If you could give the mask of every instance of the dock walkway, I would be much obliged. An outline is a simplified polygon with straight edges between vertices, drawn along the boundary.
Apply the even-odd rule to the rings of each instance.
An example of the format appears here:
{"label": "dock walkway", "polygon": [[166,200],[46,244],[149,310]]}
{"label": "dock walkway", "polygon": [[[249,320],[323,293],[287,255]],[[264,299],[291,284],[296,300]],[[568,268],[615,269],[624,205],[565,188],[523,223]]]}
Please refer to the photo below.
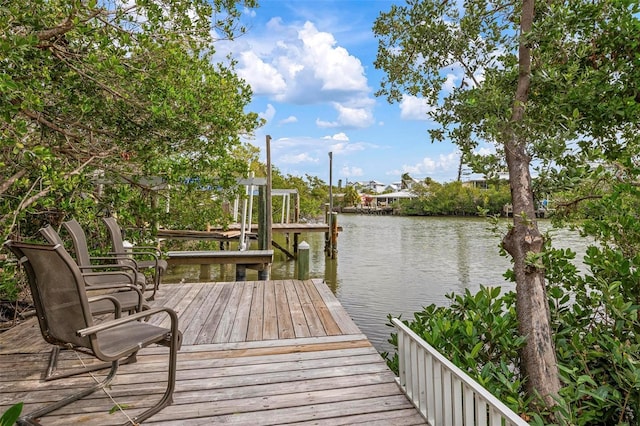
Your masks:
{"label": "dock walkway", "polygon": [[[157,230],[157,236],[161,238],[177,240],[210,240],[225,241],[237,239],[241,232],[240,224],[233,224],[225,229],[221,228],[213,227],[208,231],[161,229]],[[328,224],[322,223],[274,223],[272,226],[272,233],[295,234],[321,232],[329,232],[330,228]],[[258,224],[252,224],[251,231],[254,235],[258,232],[259,228]],[[338,226],[338,232],[342,231],[342,227]]]}
{"label": "dock walkway", "polygon": [[[322,280],[282,280],[274,281],[168,284],[162,285],[153,305],[170,307],[178,312],[183,345],[178,357],[178,372],[173,404],[152,417],[144,424],[183,425],[273,425],[277,424],[368,425],[402,425],[425,424],[423,419],[396,385],[394,375]],[[36,320],[32,319],[0,335],[0,413],[21,400],[25,403],[25,411],[31,411],[46,402],[58,400],[93,380],[87,375],[47,382],[40,380],[47,366],[50,347],[41,338]],[[112,397],[132,416],[159,399],[164,389],[166,376],[167,348],[142,349],[136,363],[121,366],[110,390]],[[122,412],[108,413],[115,404],[103,393],[97,392],[42,419],[44,425],[88,424],[92,425],[123,424],[127,419]],[[62,351],[59,370],[79,364],[76,353]],[[161,325],[163,318],[158,316],[156,323]]]}

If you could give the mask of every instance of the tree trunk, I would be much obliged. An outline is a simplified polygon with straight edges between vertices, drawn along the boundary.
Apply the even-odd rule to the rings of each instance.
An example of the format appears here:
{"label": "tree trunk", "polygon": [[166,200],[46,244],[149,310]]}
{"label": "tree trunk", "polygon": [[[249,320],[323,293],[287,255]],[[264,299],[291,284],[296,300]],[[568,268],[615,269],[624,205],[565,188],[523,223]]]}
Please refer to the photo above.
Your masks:
{"label": "tree trunk", "polygon": [[[542,396],[548,406],[556,405],[553,396],[558,394],[560,386],[555,349],[551,331],[549,310],[545,284],[544,271],[529,260],[531,255],[541,253],[543,245],[543,238],[537,227],[529,167],[530,159],[526,152],[525,143],[516,129],[524,116],[530,82],[531,60],[531,51],[525,40],[521,39],[519,50],[519,75],[511,122],[511,128],[505,136],[505,150],[510,182],[514,226],[503,239],[503,246],[513,258],[517,297],[516,304],[520,334],[527,338],[522,354],[522,365],[526,378],[527,389],[530,395],[537,393]],[[524,0],[521,21],[521,34],[526,35],[531,29],[534,13],[534,0]]]}

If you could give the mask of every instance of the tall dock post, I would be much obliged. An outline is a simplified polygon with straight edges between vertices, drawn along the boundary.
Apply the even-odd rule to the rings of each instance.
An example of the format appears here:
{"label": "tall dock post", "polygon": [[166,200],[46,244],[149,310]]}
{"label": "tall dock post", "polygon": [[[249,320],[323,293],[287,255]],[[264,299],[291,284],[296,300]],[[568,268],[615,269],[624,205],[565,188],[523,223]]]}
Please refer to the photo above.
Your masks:
{"label": "tall dock post", "polygon": [[329,203],[325,203],[324,208],[324,216],[325,224],[329,225],[328,226],[328,230],[325,233],[325,244],[324,251],[325,249],[325,254],[328,258],[330,255],[330,242],[331,238],[330,233],[331,228],[330,227],[330,220],[331,220],[329,207]]}
{"label": "tall dock post", "polygon": [[309,279],[310,257],[309,253],[310,251],[310,246],[305,240],[299,244],[298,248],[297,265],[297,280],[304,280]]}
{"label": "tall dock post", "polygon": [[[264,221],[265,231],[263,236],[264,250],[267,250],[271,248],[273,238],[272,233],[272,226],[273,222],[272,215],[272,175],[271,152],[271,135],[266,135],[265,143],[266,153],[266,180],[264,212]],[[264,270],[258,272],[258,278],[261,280],[268,280],[270,276],[271,265],[267,265]]]}
{"label": "tall dock post", "polygon": [[333,161],[332,152],[329,152],[329,202],[328,208],[327,223],[329,226],[329,232],[327,236],[326,256],[330,258],[334,258],[333,237],[333,218],[334,220],[333,211],[332,173],[332,163]]}
{"label": "tall dock post", "polygon": [[337,248],[338,226],[338,222],[337,218],[338,214],[335,212],[330,212],[331,219],[330,224],[330,232],[331,246],[330,258],[334,260],[337,256],[337,252],[338,252]]}
{"label": "tall dock post", "polygon": [[269,249],[272,241],[272,226],[273,222],[272,213],[272,175],[271,152],[271,135],[266,135],[266,158],[267,162],[266,179],[265,215],[266,231],[265,235],[266,245],[263,249]]}

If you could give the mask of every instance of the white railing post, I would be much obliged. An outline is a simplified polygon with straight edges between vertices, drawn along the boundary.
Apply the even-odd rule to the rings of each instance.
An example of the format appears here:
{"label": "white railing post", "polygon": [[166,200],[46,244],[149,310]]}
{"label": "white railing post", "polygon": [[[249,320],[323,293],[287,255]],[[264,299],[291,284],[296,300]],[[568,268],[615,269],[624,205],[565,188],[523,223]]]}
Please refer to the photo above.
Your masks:
{"label": "white railing post", "polygon": [[449,425],[470,426],[525,426],[529,425],[522,418],[423,340],[398,319],[394,318],[392,322],[397,330],[399,370],[398,383],[408,398],[431,426]]}

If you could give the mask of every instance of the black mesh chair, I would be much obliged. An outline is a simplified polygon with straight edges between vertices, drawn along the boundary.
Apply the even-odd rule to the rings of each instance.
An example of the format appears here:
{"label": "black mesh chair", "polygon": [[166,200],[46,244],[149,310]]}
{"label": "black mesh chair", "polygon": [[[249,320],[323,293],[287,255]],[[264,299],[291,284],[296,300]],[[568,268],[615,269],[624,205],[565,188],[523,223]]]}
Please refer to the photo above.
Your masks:
{"label": "black mesh chair", "polygon": [[[94,297],[89,297],[89,306],[93,316],[115,313],[112,297],[118,301],[118,309],[120,313],[129,313],[140,312],[148,308],[143,295],[144,287],[140,288],[134,284],[134,275],[129,267],[119,271],[120,266],[113,265],[93,265],[90,271],[82,273],[88,295],[99,293],[103,294],[108,292],[110,298]],[[56,372],[60,349],[59,345],[52,348],[47,370],[44,377],[46,381],[67,377],[89,371],[94,371],[108,367],[110,365],[96,365],[86,368],[67,371],[61,374]],[[40,233],[50,244],[63,246],[63,242],[59,234],[50,225],[40,229]],[[134,353],[125,362],[129,363],[137,361]],[[27,275],[34,275],[31,267],[24,267]],[[30,280],[36,277],[29,277]],[[106,269],[116,269],[115,271]]]}
{"label": "black mesh chair", "polygon": [[[95,324],[86,291],[83,277],[76,263],[61,245],[45,245],[8,241],[3,245],[13,252],[28,272],[27,276],[42,336],[48,343],[91,355],[100,360],[111,363],[111,370],[102,382],[19,418],[18,424],[39,424],[36,419],[106,387],[116,377],[119,361],[154,343],[169,347],[168,379],[166,389],[160,401],[133,419],[131,424],[140,423],[171,403],[175,384],[177,355],[182,339],[176,313],[168,308],[154,308],[119,318],[120,307],[117,299],[109,295],[97,296],[111,301],[116,318]],[[140,320],[144,318],[162,313],[170,316],[170,328],[159,327]]]}
{"label": "black mesh chair", "polygon": [[[108,265],[98,265],[97,262],[110,262],[111,265],[118,264],[117,256],[113,255],[107,256],[91,256],[89,252],[86,235],[81,225],[74,219],[62,223],[72,240],[76,261],[78,265],[85,274],[93,272],[102,268],[113,267]],[[120,267],[135,278],[135,283],[141,287],[145,292],[146,286],[146,278],[144,274],[138,271],[135,266],[127,265],[121,265]],[[105,278],[99,273],[94,276],[87,275],[86,281],[88,285],[102,284]]]}
{"label": "black mesh chair", "polygon": [[154,284],[153,293],[150,299],[152,300],[160,284],[161,277],[165,272],[168,266],[167,260],[161,258],[161,253],[159,249],[149,246],[135,246],[130,250],[125,250],[121,229],[114,217],[108,217],[103,220],[109,232],[111,240],[113,252],[109,254],[116,255],[119,263],[125,265],[130,265],[135,267],[140,271],[150,268],[153,272],[153,278]]}

